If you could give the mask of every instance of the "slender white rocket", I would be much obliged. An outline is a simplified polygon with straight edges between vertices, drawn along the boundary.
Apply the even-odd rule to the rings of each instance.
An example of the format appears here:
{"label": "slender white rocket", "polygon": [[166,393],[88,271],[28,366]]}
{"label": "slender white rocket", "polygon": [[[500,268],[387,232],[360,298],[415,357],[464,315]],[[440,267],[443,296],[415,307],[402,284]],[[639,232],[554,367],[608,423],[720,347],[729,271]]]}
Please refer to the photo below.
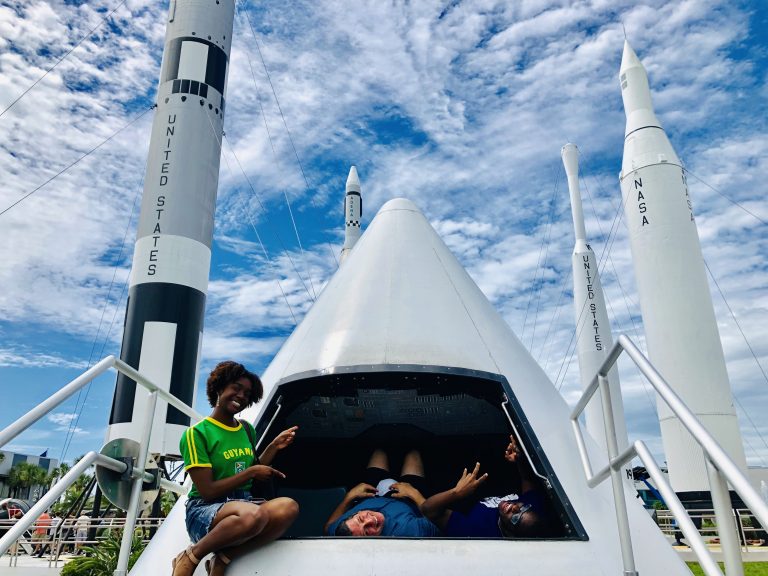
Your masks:
{"label": "slender white rocket", "polygon": [[341,254],[341,262],[343,263],[361,235],[362,203],[360,181],[357,173],[356,166],[351,166],[346,183],[344,210],[345,220],[345,240]]}
{"label": "slender white rocket", "polygon": [[[171,0],[167,24],[165,45],[140,216],[135,247],[121,353],[121,359],[188,404],[193,404],[210,265],[213,219],[217,192],[227,73],[234,16],[234,0],[202,2],[190,0]],[[117,380],[107,439],[123,438],[139,439],[149,416],[142,413],[147,393],[121,374]],[[189,424],[189,418],[163,402],[158,402],[150,445],[151,453],[178,454],[181,434]]]}
{"label": "slender white rocket", "polygon": [[[575,244],[572,256],[572,263],[578,358],[582,388],[586,389],[602,364],[613,343],[612,335],[595,255],[587,241],[578,178],[578,148],[569,142],[562,149],[561,154],[568,181],[575,235]],[[623,450],[628,444],[626,426],[620,392],[618,369],[615,365],[608,374],[619,451]],[[600,401],[596,397],[588,406],[586,412],[586,425],[588,431],[602,447],[606,449],[605,429]]]}
{"label": "slender white rocket", "polygon": [[[627,119],[622,170],[620,177],[625,212],[650,360],[734,460],[746,472],[746,463],[742,441],[736,416],[685,173],[679,159],[654,113],[646,71],[628,42],[625,42],[620,74],[622,96]],[[709,490],[702,450],[694,443],[679,421],[661,401],[658,406],[662,437],[672,485],[676,492],[689,493]]]}

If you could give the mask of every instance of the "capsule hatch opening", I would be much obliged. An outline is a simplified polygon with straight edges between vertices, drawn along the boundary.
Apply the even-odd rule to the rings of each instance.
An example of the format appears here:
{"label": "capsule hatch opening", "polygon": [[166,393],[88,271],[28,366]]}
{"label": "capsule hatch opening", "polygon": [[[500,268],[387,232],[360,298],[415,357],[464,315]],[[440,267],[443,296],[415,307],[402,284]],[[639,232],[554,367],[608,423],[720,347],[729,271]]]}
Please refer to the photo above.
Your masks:
{"label": "capsule hatch opening", "polygon": [[481,471],[490,474],[478,497],[506,495],[520,490],[520,482],[515,468],[502,458],[511,432],[521,441],[545,492],[552,525],[545,539],[587,540],[587,536],[557,478],[507,380],[500,375],[442,367],[402,366],[395,370],[367,366],[338,369],[331,373],[308,373],[280,382],[255,427],[263,448],[283,429],[298,424],[299,432],[293,446],[279,454],[272,465],[287,475],[277,488],[278,495],[291,496],[299,502],[301,514],[285,538],[321,537],[323,525],[348,488],[358,483],[372,451],[379,446],[385,448],[390,455],[392,471],[397,472],[405,452],[415,447],[421,452],[431,493],[436,493],[454,486],[464,468],[481,462]]}

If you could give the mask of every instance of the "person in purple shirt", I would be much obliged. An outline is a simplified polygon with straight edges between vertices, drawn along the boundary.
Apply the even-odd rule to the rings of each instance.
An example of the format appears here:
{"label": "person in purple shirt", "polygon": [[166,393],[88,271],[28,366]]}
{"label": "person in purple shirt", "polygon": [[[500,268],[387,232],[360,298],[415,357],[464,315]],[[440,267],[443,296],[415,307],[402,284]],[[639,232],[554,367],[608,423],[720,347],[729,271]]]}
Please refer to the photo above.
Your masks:
{"label": "person in purple shirt", "polygon": [[439,530],[434,524],[423,516],[418,507],[425,501],[423,494],[426,486],[423,463],[418,451],[412,450],[406,454],[398,482],[390,476],[388,455],[382,450],[377,448],[373,453],[368,464],[363,482],[350,489],[325,524],[325,533],[334,536],[378,536],[419,537],[440,536]]}
{"label": "person in purple shirt", "polygon": [[454,488],[434,495],[424,501],[421,505],[422,513],[442,529],[444,537],[494,537],[525,538],[546,536],[549,526],[547,515],[545,498],[526,459],[520,456],[520,449],[514,436],[510,435],[510,441],[504,453],[505,460],[516,464],[521,478],[521,495],[511,494],[505,496],[485,498],[477,502],[465,513],[454,509],[456,504],[472,496],[488,477],[488,473],[480,475],[480,462],[476,463],[474,469],[469,473],[466,468]]}

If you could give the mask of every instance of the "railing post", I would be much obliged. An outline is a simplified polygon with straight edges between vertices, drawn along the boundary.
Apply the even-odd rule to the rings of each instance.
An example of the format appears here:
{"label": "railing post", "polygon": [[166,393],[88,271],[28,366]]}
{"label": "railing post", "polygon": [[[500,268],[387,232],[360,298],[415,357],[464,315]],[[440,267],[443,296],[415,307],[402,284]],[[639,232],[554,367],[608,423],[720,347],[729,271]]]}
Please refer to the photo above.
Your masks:
{"label": "railing post", "polygon": [[727,485],[721,473],[708,457],[705,458],[716,519],[718,533],[723,554],[727,576],[744,576],[740,545],[733,519]]}
{"label": "railing post", "polygon": [[134,479],[128,508],[126,512],[126,518],[117,565],[113,576],[126,576],[131,552],[132,539],[138,513],[139,502],[144,481],[143,477],[149,452],[149,444],[157,401],[157,392],[153,391],[149,394],[145,411],[146,423],[142,435],[138,459],[135,465],[139,472],[138,476]]}
{"label": "railing post", "polygon": [[[747,531],[743,523],[741,510],[736,510],[734,511],[741,541],[744,546],[744,552],[749,554],[749,544],[748,540]],[[749,518],[748,514],[747,516],[748,520]]]}
{"label": "railing post", "polygon": [[[635,565],[623,483],[623,475],[618,467],[611,463],[610,469],[616,514],[623,562],[624,576],[638,576]],[[606,444],[610,463],[618,456],[618,444],[616,436],[612,404],[607,377],[599,373],[598,377],[604,418],[606,438]]]}

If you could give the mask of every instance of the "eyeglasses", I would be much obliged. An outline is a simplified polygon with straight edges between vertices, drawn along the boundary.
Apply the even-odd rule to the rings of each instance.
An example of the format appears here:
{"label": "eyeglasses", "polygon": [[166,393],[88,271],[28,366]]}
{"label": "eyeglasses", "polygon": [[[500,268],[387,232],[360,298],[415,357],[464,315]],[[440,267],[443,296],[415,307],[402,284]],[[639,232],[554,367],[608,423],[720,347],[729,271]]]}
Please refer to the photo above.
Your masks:
{"label": "eyeglasses", "polygon": [[528,511],[532,508],[532,504],[525,504],[515,513],[510,517],[509,522],[512,526],[516,526],[520,521],[524,513]]}

